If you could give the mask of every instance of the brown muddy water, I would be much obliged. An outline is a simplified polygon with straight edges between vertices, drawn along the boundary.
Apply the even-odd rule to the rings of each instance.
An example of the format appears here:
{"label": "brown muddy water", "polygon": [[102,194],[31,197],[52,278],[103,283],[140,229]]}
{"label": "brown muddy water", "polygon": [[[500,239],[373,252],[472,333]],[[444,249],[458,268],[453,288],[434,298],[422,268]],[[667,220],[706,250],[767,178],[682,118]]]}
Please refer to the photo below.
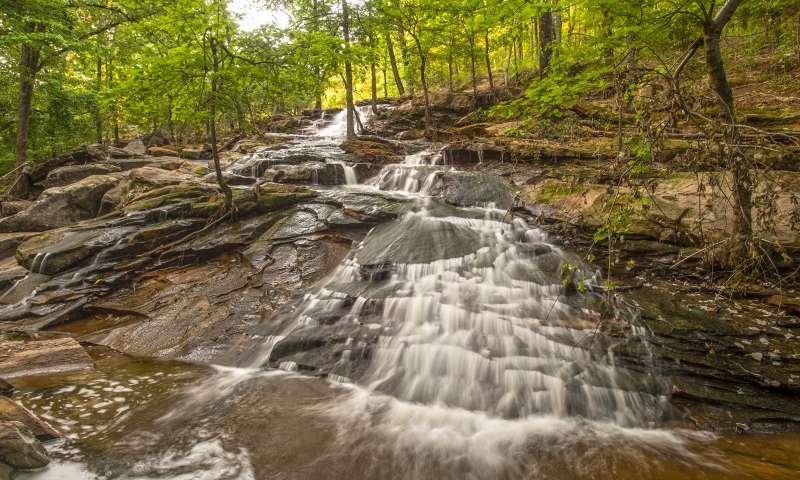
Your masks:
{"label": "brown muddy water", "polygon": [[19,401],[66,434],[67,438],[49,446],[54,462],[44,471],[22,474],[17,478],[29,480],[130,479],[301,479],[450,478],[611,479],[795,479],[800,471],[800,434],[718,436],[684,430],[626,429],[610,424],[546,417],[503,420],[464,410],[402,402],[349,386],[277,370],[238,369],[127,357],[96,350],[97,371],[65,377],[31,379],[20,385]]}

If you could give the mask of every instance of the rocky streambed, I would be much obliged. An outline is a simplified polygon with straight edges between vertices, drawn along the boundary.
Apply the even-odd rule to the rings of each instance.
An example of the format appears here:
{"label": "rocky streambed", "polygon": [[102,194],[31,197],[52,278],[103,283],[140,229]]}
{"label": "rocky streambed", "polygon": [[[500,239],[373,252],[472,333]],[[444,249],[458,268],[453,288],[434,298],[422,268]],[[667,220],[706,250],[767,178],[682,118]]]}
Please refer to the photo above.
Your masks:
{"label": "rocky streambed", "polygon": [[223,156],[225,178],[234,186],[235,212],[226,213],[200,148],[178,152],[83,148],[28,176],[34,188],[45,188],[32,203],[11,205],[0,224],[3,252],[0,375],[16,389],[3,412],[1,445],[16,445],[26,457],[2,457],[16,471],[40,468],[48,461],[38,442],[44,442],[53,460],[50,467],[18,478],[447,478],[623,478],[633,472],[653,478],[715,478],[733,471],[745,478],[791,478],[797,470],[798,367],[797,318],[757,302],[718,299],[711,293],[683,288],[644,265],[669,260],[672,251],[628,253],[641,261],[624,275],[639,287],[611,297],[598,289],[595,270],[581,260],[580,248],[540,227],[542,201],[531,199],[488,158],[465,156],[444,145],[370,137],[342,144],[336,120],[319,134],[277,134],[231,143]]}

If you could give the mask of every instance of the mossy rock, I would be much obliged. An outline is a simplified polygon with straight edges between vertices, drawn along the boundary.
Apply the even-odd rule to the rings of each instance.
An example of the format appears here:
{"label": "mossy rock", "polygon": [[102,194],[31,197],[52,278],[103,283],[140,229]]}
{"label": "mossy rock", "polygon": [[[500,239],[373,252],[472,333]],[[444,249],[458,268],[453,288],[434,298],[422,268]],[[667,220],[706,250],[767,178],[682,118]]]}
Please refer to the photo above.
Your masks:
{"label": "mossy rock", "polygon": [[[233,190],[233,203],[239,214],[255,212],[262,213],[270,212],[282,207],[294,204],[302,200],[315,197],[316,193],[306,188],[299,186],[267,182],[259,186],[259,192],[256,196],[253,191],[239,189]],[[204,201],[192,203],[191,208],[192,213],[204,217],[211,216],[224,209],[225,201],[224,195],[218,193]]]}
{"label": "mossy rock", "polygon": [[125,213],[154,209],[174,204],[183,203],[194,204],[200,199],[207,199],[215,194],[209,187],[189,184],[178,184],[163,187],[148,191],[136,197],[124,207]]}

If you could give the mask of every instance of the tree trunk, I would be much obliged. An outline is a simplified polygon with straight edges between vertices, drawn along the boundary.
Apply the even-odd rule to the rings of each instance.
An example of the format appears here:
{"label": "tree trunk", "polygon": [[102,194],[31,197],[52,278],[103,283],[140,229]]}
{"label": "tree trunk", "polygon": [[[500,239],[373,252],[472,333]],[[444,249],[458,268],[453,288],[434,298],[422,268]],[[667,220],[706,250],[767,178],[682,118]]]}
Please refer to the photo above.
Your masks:
{"label": "tree trunk", "polygon": [[551,63],[552,55],[552,48],[555,41],[555,33],[554,28],[553,15],[551,11],[548,11],[543,13],[540,19],[540,42],[540,75],[544,75]]}
{"label": "tree trunk", "polygon": [[536,28],[537,23],[535,18],[531,20],[529,35],[529,47],[528,49],[531,59],[534,59],[535,53],[535,47],[537,32],[537,26]]}
{"label": "tree trunk", "polygon": [[493,78],[490,56],[489,35],[489,30],[487,29],[484,36],[484,46],[485,60],[490,88],[490,95],[493,100],[495,96],[495,88]]}
{"label": "tree trunk", "polygon": [[385,57],[384,60],[382,67],[383,90],[383,98],[387,98],[389,96],[388,91],[387,74],[387,70],[385,61]]}
{"label": "tree trunk", "polygon": [[[704,39],[706,67],[710,86],[716,95],[720,106],[722,118],[730,124],[732,143],[737,145],[739,137],[736,125],[736,113],[733,92],[728,82],[721,52],[721,35],[724,28],[741,2],[741,0],[727,0],[720,9],[713,20],[708,21],[704,26],[703,41]],[[752,198],[754,185],[751,168],[745,154],[735,149],[727,160],[732,173],[735,213],[735,242],[729,250],[727,266],[737,268],[748,255],[752,241]]]}
{"label": "tree trunk", "polygon": [[345,44],[345,77],[346,99],[346,135],[349,140],[356,137],[354,121],[353,86],[352,79],[352,68],[351,61],[349,57],[350,51],[349,12],[348,5],[346,0],[342,0],[343,31]]}
{"label": "tree trunk", "polygon": [[426,76],[427,55],[424,52],[418,35],[412,34],[412,38],[414,39],[420,59],[420,79],[423,90],[425,110],[425,125],[426,135],[430,137],[432,130],[432,123],[430,110],[430,106],[428,86]]}
{"label": "tree trunk", "polygon": [[562,17],[561,12],[559,8],[558,1],[554,1],[556,9],[552,12],[553,28],[553,34],[554,42],[560,43],[562,39]]}
{"label": "tree trunk", "polygon": [[[112,101],[111,106],[112,122],[114,142],[115,146],[120,144],[119,127],[118,118],[117,105],[116,101]],[[113,88],[114,78],[113,59],[109,57],[106,67],[107,71],[108,85],[109,89]]]}
{"label": "tree trunk", "polygon": [[[634,33],[629,33],[626,37],[627,48],[626,65],[626,87],[633,82],[636,68],[636,58],[637,50],[634,44]],[[624,107],[624,112],[629,113],[633,113],[633,95],[628,95],[626,91],[623,103]]]}
{"label": "tree trunk", "polygon": [[208,103],[210,120],[208,123],[210,140],[212,149],[212,155],[216,177],[219,185],[225,196],[225,205],[227,210],[231,212],[233,205],[232,192],[230,188],[226,183],[221,170],[217,143],[216,120],[216,105],[217,99],[219,60],[216,40],[213,36],[209,38],[209,43],[212,55],[212,64],[213,72],[211,80],[211,96]]}
{"label": "tree trunk", "polygon": [[100,104],[100,94],[102,87],[102,58],[99,53],[96,60],[96,89],[95,93],[96,99],[95,124],[96,128],[96,137],[98,145],[103,143],[103,127],[102,110]]}
{"label": "tree trunk", "polygon": [[387,32],[386,34],[387,48],[392,71],[395,83],[397,87],[399,96],[403,96],[405,93],[404,86],[398,68],[395,54],[393,46],[391,39],[391,35]]}
{"label": "tree trunk", "polygon": [[469,34],[470,54],[471,68],[471,74],[473,97],[473,108],[477,108],[477,100],[478,96],[477,89],[477,73],[476,68],[475,47],[475,43],[474,32],[470,31]]}
{"label": "tree trunk", "polygon": [[406,78],[406,85],[410,95],[414,96],[414,86],[413,71],[410,60],[410,56],[405,38],[405,30],[401,19],[397,18],[398,34],[398,38],[401,50],[401,54],[403,61],[404,71]]}
{"label": "tree trunk", "polygon": [[504,83],[506,88],[508,87],[510,79],[510,70],[513,51],[513,45],[509,47],[504,72]]}
{"label": "tree trunk", "polygon": [[[371,85],[371,107],[373,114],[377,115],[377,84],[376,65],[373,60],[370,63]],[[371,49],[374,49],[374,37],[371,33],[369,36],[369,44]]]}
{"label": "tree trunk", "polygon": [[[24,42],[21,49],[19,80],[19,95],[15,160],[16,167],[20,167],[28,161],[28,143],[35,78],[40,68],[40,49]],[[44,32],[44,25],[27,25],[26,30],[30,32]],[[18,190],[21,195],[27,193],[25,186],[18,182]]]}
{"label": "tree trunk", "polygon": [[453,94],[453,62],[452,49],[450,49],[448,56],[448,93]]}

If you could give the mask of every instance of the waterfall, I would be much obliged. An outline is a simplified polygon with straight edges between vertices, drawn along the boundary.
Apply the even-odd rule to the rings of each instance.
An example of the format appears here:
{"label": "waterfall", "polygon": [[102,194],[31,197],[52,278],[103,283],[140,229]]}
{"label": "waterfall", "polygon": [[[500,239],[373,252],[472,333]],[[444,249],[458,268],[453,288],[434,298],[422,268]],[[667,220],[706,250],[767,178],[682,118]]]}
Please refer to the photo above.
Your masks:
{"label": "waterfall", "polygon": [[[347,110],[346,108],[335,114],[328,126],[321,129],[316,133],[316,136],[325,137],[345,137],[346,133]],[[366,125],[371,117],[371,109],[367,107],[354,107],[360,119],[362,124]]]}
{"label": "waterfall", "polygon": [[[543,232],[519,219],[506,223],[503,211],[488,209],[442,214],[434,201],[426,198],[415,209],[394,222],[376,227],[341,265],[326,286],[308,295],[297,310],[296,332],[302,332],[304,325],[319,325],[315,319],[340,310],[349,312],[341,321],[372,325],[381,332],[368,369],[356,380],[367,389],[401,401],[463,409],[501,418],[523,418],[535,415],[584,418],[627,426],[644,426],[660,416],[666,406],[667,394],[658,378],[633,372],[615,365],[614,356],[602,339],[596,339],[598,314],[584,306],[593,297],[568,294],[562,279],[564,268],[579,268],[580,262],[549,242]],[[371,184],[385,190],[426,194],[432,189],[444,167],[434,166],[442,160],[441,154],[428,150],[407,156],[402,164],[385,166]],[[346,376],[351,352],[345,349],[334,374]],[[580,281],[589,289],[594,276],[586,271]],[[359,285],[357,297],[350,297],[355,285]],[[369,281],[373,289],[363,287],[364,280]]]}

